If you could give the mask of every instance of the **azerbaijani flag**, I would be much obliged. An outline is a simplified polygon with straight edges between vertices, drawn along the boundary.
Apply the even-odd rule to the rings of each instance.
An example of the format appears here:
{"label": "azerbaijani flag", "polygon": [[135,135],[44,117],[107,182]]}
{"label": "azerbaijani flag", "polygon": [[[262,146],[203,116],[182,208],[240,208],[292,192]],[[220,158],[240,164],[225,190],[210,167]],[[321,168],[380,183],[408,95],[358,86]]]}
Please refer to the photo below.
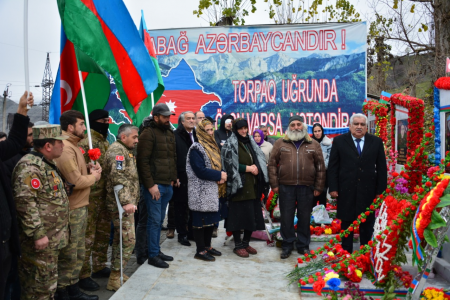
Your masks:
{"label": "azerbaijani flag", "polygon": [[122,0],[58,0],[57,2],[62,23],[68,39],[78,48],[85,53],[101,67],[113,77],[123,105],[135,125],[140,125],[143,119],[151,113],[151,94],[158,86],[158,78],[156,69],[129,13]]}
{"label": "azerbaijani flag", "polygon": [[72,42],[67,39],[63,28],[61,28],[61,40],[60,63],[51,98],[49,113],[49,123],[54,124],[59,124],[60,114],[68,110],[76,110],[84,113],[84,109],[78,70],[82,70],[82,75],[86,98],[88,105],[88,112],[98,109],[103,109],[108,101],[110,90],[110,85],[109,80],[105,73],[96,63],[80,50],[75,48]]}
{"label": "azerbaijani flag", "polygon": [[384,91],[381,92],[380,101],[378,102],[386,104],[390,104],[390,100],[391,94]]}
{"label": "azerbaijani flag", "polygon": [[164,84],[158,62],[154,45],[148,32],[144,16],[143,10],[141,10],[141,18],[139,30],[140,36],[144,43],[149,53],[155,67],[157,73],[158,81],[158,86],[154,92],[153,91],[154,97],[154,103],[156,104],[164,92]]}

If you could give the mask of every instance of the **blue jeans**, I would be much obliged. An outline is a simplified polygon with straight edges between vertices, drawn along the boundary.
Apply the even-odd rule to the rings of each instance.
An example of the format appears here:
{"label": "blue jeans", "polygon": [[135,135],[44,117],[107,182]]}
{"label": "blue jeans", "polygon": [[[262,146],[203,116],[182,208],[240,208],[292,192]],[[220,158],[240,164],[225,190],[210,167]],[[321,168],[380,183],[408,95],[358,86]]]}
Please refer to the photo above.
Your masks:
{"label": "blue jeans", "polygon": [[148,216],[147,221],[147,232],[148,254],[149,259],[158,255],[160,251],[160,237],[162,224],[164,220],[167,206],[173,194],[173,190],[171,185],[166,185],[158,184],[160,195],[160,199],[158,200],[152,199],[152,196],[148,190],[144,188],[144,197],[146,204]]}

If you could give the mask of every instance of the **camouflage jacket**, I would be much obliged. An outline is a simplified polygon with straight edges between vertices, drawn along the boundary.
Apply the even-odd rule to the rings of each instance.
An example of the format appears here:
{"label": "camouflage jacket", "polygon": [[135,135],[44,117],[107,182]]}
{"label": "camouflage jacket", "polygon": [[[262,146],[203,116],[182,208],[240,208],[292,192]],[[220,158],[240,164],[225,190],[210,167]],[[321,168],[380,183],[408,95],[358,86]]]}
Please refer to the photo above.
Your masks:
{"label": "camouflage jacket", "polygon": [[136,159],[133,150],[128,149],[121,141],[115,141],[109,148],[106,153],[105,164],[102,173],[106,178],[107,200],[107,207],[110,212],[118,212],[114,191],[114,186],[119,185],[123,185],[123,189],[119,190],[119,200],[122,206],[129,204],[137,205],[140,194],[139,179],[136,166]]}
{"label": "camouflage jacket", "polygon": [[13,172],[12,178],[13,186],[13,191],[16,204],[19,223],[21,244],[34,249],[34,241],[47,236],[49,240],[49,244],[48,249],[63,249],[68,243],[69,200],[64,187],[64,183],[55,164],[51,162],[46,161],[42,154],[36,152],[32,152],[23,157],[18,163]]}
{"label": "camouflage jacket", "polygon": [[[105,164],[105,154],[108,149],[109,145],[108,141],[99,133],[92,129],[91,128],[92,147],[100,149],[101,153],[100,158],[96,162],[103,168]],[[105,196],[106,194],[106,179],[103,175],[100,180],[95,184],[91,186],[90,198],[94,197]],[[88,154],[89,148],[89,143],[86,135],[86,138],[80,141],[78,144],[87,164],[91,161]]]}

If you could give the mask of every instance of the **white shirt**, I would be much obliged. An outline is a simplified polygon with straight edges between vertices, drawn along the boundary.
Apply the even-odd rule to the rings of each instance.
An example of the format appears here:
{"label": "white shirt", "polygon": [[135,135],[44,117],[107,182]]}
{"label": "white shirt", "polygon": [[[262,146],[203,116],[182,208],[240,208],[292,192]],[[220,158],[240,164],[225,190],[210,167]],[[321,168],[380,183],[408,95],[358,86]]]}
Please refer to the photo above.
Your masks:
{"label": "white shirt", "polygon": [[[364,135],[361,139],[361,142],[360,140],[359,144],[361,150],[361,154],[363,151],[364,143],[365,139]],[[359,147],[357,146],[358,144],[356,141],[357,137],[356,139],[352,134],[352,138],[353,138],[356,149]]]}

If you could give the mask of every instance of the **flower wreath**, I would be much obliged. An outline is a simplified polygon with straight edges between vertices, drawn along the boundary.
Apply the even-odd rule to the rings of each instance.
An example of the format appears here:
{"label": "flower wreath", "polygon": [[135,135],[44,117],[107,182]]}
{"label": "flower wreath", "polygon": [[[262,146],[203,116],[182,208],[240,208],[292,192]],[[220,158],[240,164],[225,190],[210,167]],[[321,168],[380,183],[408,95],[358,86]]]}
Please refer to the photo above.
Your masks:
{"label": "flower wreath", "polygon": [[435,164],[439,164],[441,157],[441,152],[440,125],[441,120],[440,119],[440,94],[439,90],[450,90],[450,77],[440,77],[434,84],[435,88],[434,89],[434,113],[435,135]]}
{"label": "flower wreath", "polygon": [[424,118],[424,104],[423,100],[399,93],[397,94],[393,94],[390,99],[391,105],[391,141],[392,149],[395,149],[395,131],[396,119],[395,115],[396,109],[396,105],[402,106],[408,109],[408,122],[407,143],[407,162],[405,165],[406,172],[404,177],[408,180],[409,184],[408,188],[409,193],[413,193],[415,187],[421,183],[421,176],[426,167],[423,160],[427,160],[428,156],[421,153],[416,153],[415,150],[420,144],[423,136]]}
{"label": "flower wreath", "polygon": [[368,116],[369,111],[375,115],[376,130],[375,135],[382,139],[385,145],[387,141],[387,131],[388,117],[387,119],[388,111],[388,105],[375,101],[371,100],[364,103],[363,108],[363,113]]}

